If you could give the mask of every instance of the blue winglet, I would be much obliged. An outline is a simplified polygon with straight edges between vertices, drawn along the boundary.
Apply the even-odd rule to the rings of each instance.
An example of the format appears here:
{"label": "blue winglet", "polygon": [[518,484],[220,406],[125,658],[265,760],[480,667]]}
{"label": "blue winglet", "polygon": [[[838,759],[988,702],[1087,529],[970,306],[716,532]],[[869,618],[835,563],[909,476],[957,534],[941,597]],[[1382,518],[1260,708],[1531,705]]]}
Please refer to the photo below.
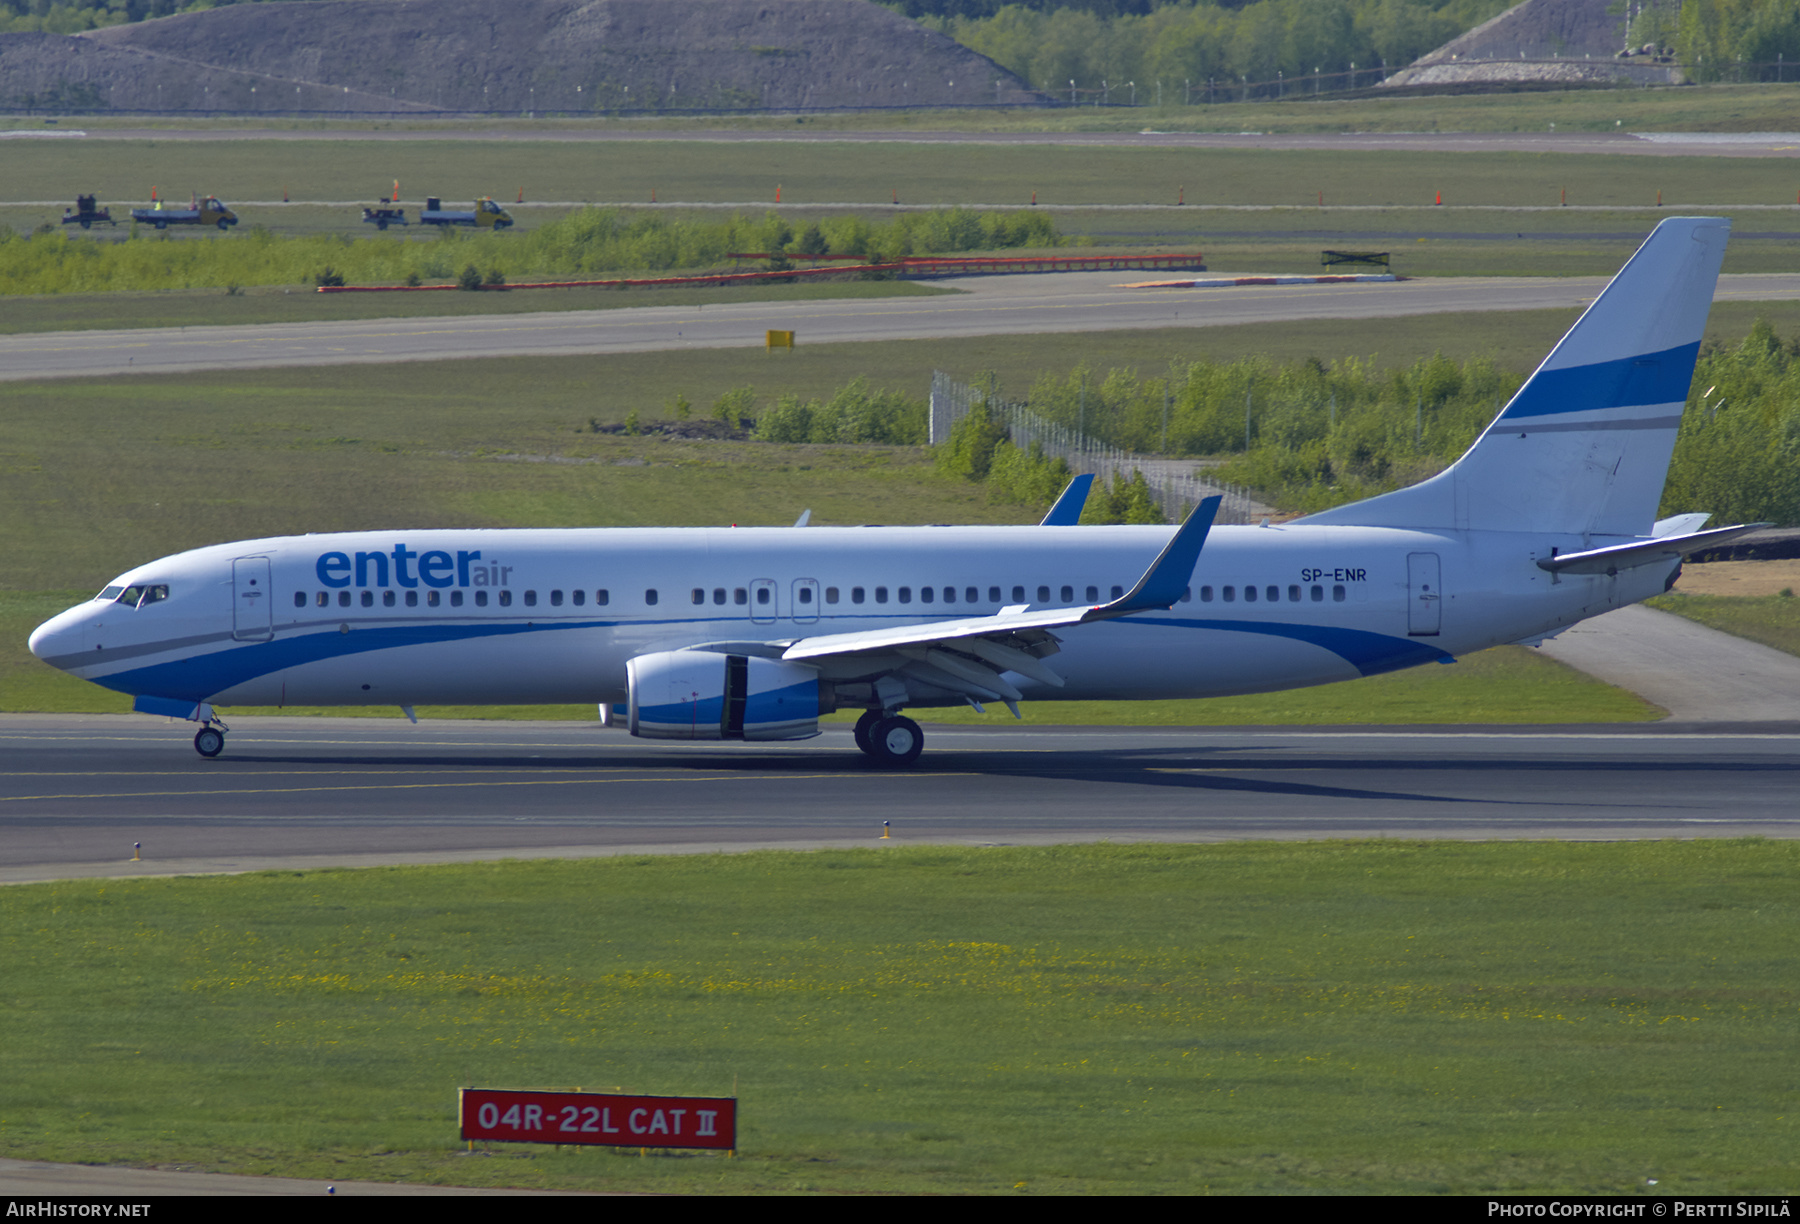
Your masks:
{"label": "blue winglet", "polygon": [[1187,589],[1199,556],[1223,499],[1216,495],[1202,500],[1135,586],[1119,599],[1093,609],[1082,618],[1084,622],[1121,616],[1141,611],[1165,609],[1173,605]]}
{"label": "blue winglet", "polygon": [[1077,526],[1094,479],[1094,474],[1083,474],[1075,477],[1040,522],[1039,526]]}

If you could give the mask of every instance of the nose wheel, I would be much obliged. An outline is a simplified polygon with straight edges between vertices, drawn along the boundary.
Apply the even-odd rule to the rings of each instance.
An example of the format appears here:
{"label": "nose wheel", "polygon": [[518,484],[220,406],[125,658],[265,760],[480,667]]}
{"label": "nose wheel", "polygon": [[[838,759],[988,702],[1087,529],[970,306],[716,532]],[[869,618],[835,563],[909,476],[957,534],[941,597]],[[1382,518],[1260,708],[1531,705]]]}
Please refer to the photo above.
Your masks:
{"label": "nose wheel", "polygon": [[920,756],[923,746],[923,732],[913,720],[900,716],[886,716],[877,711],[869,711],[859,719],[855,729],[856,744],[879,765],[889,769],[910,766]]}
{"label": "nose wheel", "polygon": [[210,759],[216,757],[222,752],[225,742],[225,733],[223,728],[209,725],[201,729],[194,738],[195,749],[201,756]]}

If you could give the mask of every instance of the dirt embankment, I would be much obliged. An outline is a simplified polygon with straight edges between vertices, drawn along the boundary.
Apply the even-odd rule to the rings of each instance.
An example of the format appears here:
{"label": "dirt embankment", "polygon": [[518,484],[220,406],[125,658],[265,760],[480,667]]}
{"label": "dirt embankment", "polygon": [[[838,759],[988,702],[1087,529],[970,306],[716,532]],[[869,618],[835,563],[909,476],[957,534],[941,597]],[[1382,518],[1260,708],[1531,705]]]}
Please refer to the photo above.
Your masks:
{"label": "dirt embankment", "polygon": [[66,110],[426,112],[439,111],[570,113],[718,108],[828,108],[1035,103],[1042,97],[993,62],[868,0],[323,0],[317,3],[243,4],[88,32],[80,36],[0,35],[0,104]]}

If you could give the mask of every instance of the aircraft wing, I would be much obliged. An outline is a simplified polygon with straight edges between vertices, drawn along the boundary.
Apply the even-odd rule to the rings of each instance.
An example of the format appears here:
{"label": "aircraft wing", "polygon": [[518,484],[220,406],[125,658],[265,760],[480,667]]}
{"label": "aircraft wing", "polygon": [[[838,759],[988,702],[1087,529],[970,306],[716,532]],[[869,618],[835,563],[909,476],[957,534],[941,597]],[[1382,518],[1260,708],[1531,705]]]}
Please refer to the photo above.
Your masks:
{"label": "aircraft wing", "polygon": [[1008,607],[993,615],[804,638],[788,643],[779,657],[791,661],[856,669],[862,663],[872,673],[911,678],[961,694],[970,701],[1003,700],[1010,708],[1023,694],[1001,674],[1009,671],[1058,688],[1064,680],[1040,661],[1058,648],[1052,631],[1172,606],[1186,590],[1222,498],[1204,498],[1131,590],[1105,605],[1031,610],[1026,606]]}

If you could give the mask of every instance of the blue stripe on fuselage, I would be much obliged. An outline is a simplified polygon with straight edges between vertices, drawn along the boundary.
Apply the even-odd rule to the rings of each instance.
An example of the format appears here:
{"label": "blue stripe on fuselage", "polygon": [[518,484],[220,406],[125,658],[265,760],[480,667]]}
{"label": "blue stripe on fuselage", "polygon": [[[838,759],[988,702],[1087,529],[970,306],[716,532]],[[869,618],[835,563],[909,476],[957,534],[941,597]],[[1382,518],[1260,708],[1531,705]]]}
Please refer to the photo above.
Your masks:
{"label": "blue stripe on fuselage", "polygon": [[[613,621],[396,626],[359,629],[347,634],[326,631],[282,637],[263,643],[237,643],[225,649],[94,678],[96,684],[133,695],[150,695],[199,702],[237,686],[281,670],[362,653],[407,647],[559,630],[609,628],[621,623]],[[1138,615],[1111,622],[1116,625],[1139,625],[1261,634],[1305,642],[1339,655],[1366,677],[1450,657],[1446,652],[1425,642],[1362,630],[1305,624]],[[670,625],[695,623],[670,620]]]}

